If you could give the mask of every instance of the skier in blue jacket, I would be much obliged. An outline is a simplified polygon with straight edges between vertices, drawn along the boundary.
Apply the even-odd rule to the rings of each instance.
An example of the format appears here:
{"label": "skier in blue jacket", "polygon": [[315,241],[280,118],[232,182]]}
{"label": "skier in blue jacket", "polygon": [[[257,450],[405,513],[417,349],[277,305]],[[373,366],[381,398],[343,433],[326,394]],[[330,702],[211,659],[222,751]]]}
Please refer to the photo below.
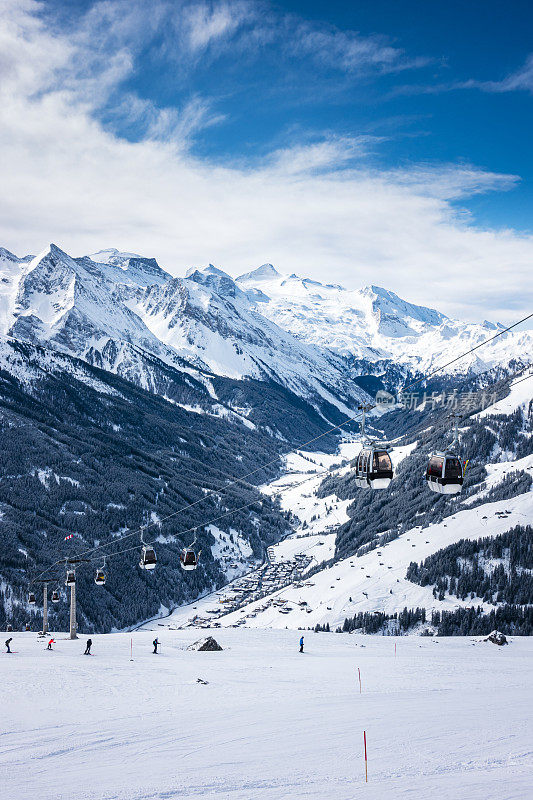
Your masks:
{"label": "skier in blue jacket", "polygon": [[299,644],[300,644],[300,648],[299,652],[302,653],[304,652],[304,636],[301,636]]}

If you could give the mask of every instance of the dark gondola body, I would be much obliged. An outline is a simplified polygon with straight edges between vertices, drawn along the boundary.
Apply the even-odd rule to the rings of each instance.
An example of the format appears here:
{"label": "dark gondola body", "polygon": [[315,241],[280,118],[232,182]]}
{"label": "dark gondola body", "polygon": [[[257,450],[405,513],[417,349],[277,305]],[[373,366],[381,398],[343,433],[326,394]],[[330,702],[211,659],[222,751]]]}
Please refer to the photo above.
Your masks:
{"label": "dark gondola body", "polygon": [[186,571],[191,571],[197,568],[199,559],[199,555],[197,556],[195,552],[192,548],[184,548],[180,554],[180,564],[182,568]]}
{"label": "dark gondola body", "polygon": [[435,453],[430,456],[426,472],[426,479],[428,486],[433,492],[446,495],[451,495],[461,493],[463,482],[463,469],[461,461],[454,453]]}
{"label": "dark gondola body", "polygon": [[155,550],[152,546],[144,545],[142,548],[140,561],[139,565],[141,569],[151,570],[155,568],[157,561]]}

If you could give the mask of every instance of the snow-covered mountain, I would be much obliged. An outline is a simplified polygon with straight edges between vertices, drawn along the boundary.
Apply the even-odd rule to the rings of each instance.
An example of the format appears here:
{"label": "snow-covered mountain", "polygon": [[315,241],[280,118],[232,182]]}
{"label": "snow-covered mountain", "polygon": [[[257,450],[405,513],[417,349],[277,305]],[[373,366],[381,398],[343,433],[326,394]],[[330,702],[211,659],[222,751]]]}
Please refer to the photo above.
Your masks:
{"label": "snow-covered mountain", "polygon": [[[219,376],[233,380],[251,379],[278,385],[310,403],[324,417],[338,421],[338,414],[349,415],[365,395],[353,375],[385,373],[392,386],[402,383],[407,372],[423,372],[452,359],[496,333],[499,325],[487,322],[481,325],[452,320],[435,310],[406,302],[390,291],[374,286],[355,291],[293,275],[283,276],[269,263],[234,280],[214,265],[190,269],[185,277],[172,277],[154,259],[110,248],[75,259],[53,244],[37,256],[18,257],[0,248],[0,331],[21,340],[39,342],[117,374],[153,392],[173,397],[168,375],[162,376],[162,364],[198,380],[215,398],[214,377]],[[470,371],[481,373],[497,365],[526,365],[533,350],[533,332],[508,333],[449,368],[459,374]]]}
{"label": "snow-covered mountain", "polygon": [[[391,291],[373,285],[357,290],[349,290],[337,284],[324,284],[308,278],[281,274],[270,264],[266,264],[241,276],[235,281],[261,313],[298,337],[349,357],[372,361],[390,360],[415,370],[428,370],[445,360],[450,360],[488,338],[501,327],[490,322],[475,324],[454,320],[435,310],[406,302]],[[454,365],[451,370],[457,373],[469,371],[482,372],[498,364],[508,363],[513,358],[527,359],[533,350],[533,333],[527,332],[505,334],[485,348]]]}
{"label": "snow-covered mountain", "polygon": [[237,379],[248,378],[273,381],[314,403],[316,407],[329,403],[345,413],[363,394],[350,380],[343,359],[336,354],[295,337],[258,312],[247,296],[228,275],[210,265],[202,270],[192,270],[186,278],[174,278],[160,268],[155,260],[111,249],[81,258],[73,258],[53,244],[37,257],[20,259],[7,251],[1,252],[0,323],[3,332],[22,340],[37,341],[70,353],[149,388],[156,383],[151,362],[145,355],[155,356],[173,367],[199,374],[207,384],[212,374]]}

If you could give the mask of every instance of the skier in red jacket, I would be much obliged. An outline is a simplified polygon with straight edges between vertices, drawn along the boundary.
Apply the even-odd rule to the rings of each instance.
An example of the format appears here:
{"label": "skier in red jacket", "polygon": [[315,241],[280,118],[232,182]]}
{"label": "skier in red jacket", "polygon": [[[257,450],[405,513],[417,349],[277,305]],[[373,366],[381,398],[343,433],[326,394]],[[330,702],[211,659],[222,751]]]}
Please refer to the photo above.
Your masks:
{"label": "skier in red jacket", "polygon": [[48,643],[47,648],[48,650],[52,650],[52,644],[56,642],[55,641],[53,638],[51,638]]}

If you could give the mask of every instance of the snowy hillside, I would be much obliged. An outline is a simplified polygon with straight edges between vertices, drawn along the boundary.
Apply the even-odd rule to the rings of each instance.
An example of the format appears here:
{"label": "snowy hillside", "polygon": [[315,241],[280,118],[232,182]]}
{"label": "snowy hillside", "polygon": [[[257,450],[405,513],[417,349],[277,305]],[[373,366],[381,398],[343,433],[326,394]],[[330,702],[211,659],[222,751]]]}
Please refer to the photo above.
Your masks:
{"label": "snowy hillside", "polygon": [[[428,448],[441,447],[450,430],[447,410],[390,411],[379,419],[391,437],[397,478],[385,494],[356,490],[348,460],[360,446],[350,438],[320,438],[325,452],[288,452],[302,443],[323,436],[330,422],[346,421],[365,394],[355,383],[343,336],[370,343],[364,357],[390,359],[396,354],[405,367],[428,366],[446,344],[447,359],[498,329],[453,322],[437,312],[412,305],[379,288],[354,292],[289,276],[286,280],[269,264],[235,281],[215,266],[190,270],[186,278],[173,278],[152,259],[110,249],[75,259],[52,244],[43,254],[21,258],[0,249],[0,322],[7,336],[0,343],[0,435],[6,456],[2,465],[0,538],[9,556],[2,577],[11,597],[3,616],[15,613],[17,624],[40,613],[25,604],[25,576],[64,552],[65,532],[75,531],[78,550],[111,540],[149,520],[155,522],[195,505],[185,528],[173,520],[153,533],[162,556],[156,590],[144,580],[128,583],[131,555],[125,555],[97,603],[80,591],[81,621],[86,627],[134,625],[178,607],[165,624],[171,626],[311,627],[328,623],[334,627],[360,611],[396,612],[405,606],[444,609],[462,605],[450,596],[436,601],[432,589],[406,580],[410,561],[420,562],[463,537],[493,536],[532,519],[531,388],[524,370],[508,392],[507,368],[484,377],[498,384],[498,403],[462,422],[460,434],[471,456],[464,494],[454,501],[432,496],[421,481]],[[503,337],[482,351],[479,370],[499,359],[512,369],[532,342],[530,332]],[[185,582],[175,557],[192,525],[199,528],[203,552],[200,568]],[[243,493],[259,501],[256,490],[238,479],[251,477],[265,483],[257,512],[239,511]],[[122,607],[112,591],[116,579],[129,601]],[[220,507],[236,517],[218,522],[212,513]],[[208,487],[216,492],[198,505]],[[92,579],[84,573],[85,589]]]}
{"label": "snowy hillside", "polygon": [[[450,360],[498,332],[498,325],[489,322],[479,325],[450,319],[437,311],[406,302],[392,292],[374,285],[357,290],[349,290],[339,285],[325,284],[295,275],[281,275],[272,265],[267,264],[241,276],[236,281],[261,313],[298,337],[347,356],[371,361],[391,359],[412,369],[425,371],[443,360]],[[524,358],[533,351],[533,335],[530,331],[504,335],[486,348],[455,365],[452,371],[464,374],[470,368],[479,373],[497,364],[505,364],[513,358]]]}
{"label": "snowy hillside", "polygon": [[[168,608],[191,600],[258,563],[265,547],[277,541],[287,530],[287,522],[250,483],[227,486],[227,476],[247,475],[268,462],[271,471],[253,473],[260,483],[277,474],[278,439],[242,421],[207,395],[203,400],[204,414],[185,407],[202,399],[200,389],[174,375],[174,392],[180,402],[171,402],[74,357],[35,345],[11,340],[0,342],[0,598],[0,628],[10,624],[17,630],[28,624],[34,629],[42,624],[42,605],[28,605],[28,581],[52,563],[62,564],[56,574],[62,599],[49,609],[54,625],[67,626],[68,605],[64,582],[63,558],[98,547],[94,563],[85,565],[78,575],[78,615],[80,630],[101,631],[124,627],[156,614],[162,605]],[[156,579],[139,569],[139,527],[148,523],[150,540],[155,540],[159,560]],[[194,527],[203,553],[201,566],[191,577],[180,569],[178,556],[182,547],[192,541]],[[114,555],[105,590],[94,585],[93,571],[103,558],[102,548]],[[218,519],[216,526],[203,527],[206,519]],[[118,543],[127,535],[123,554]]]}
{"label": "snowy hillside", "polygon": [[[152,633],[93,635],[92,657],[82,655],[86,640],[71,641],[58,634],[52,653],[35,634],[13,634],[13,655],[0,654],[0,680],[4,688],[3,715],[10,725],[3,731],[0,764],[3,796],[24,800],[111,800],[220,797],[226,800],[352,800],[363,795],[374,800],[432,797],[436,800],[497,800],[528,797],[532,767],[529,711],[523,689],[532,683],[533,640],[518,637],[503,649],[477,639],[401,639],[306,633],[304,655],[298,652],[299,634],[288,631],[217,630],[223,652],[198,652],[185,649],[198,637],[198,631],[158,632],[161,652],[152,655]],[[365,784],[363,730],[367,738],[368,780]],[[363,683],[359,692],[358,669]]]}

